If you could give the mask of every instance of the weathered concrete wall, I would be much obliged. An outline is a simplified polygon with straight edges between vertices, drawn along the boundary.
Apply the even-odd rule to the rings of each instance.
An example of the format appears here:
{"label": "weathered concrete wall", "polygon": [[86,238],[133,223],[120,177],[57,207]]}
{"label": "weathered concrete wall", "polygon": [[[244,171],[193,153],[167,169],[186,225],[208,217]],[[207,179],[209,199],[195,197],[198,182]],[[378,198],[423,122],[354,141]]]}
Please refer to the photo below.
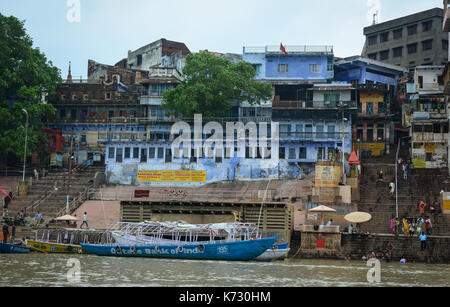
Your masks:
{"label": "weathered concrete wall", "polygon": [[289,179],[300,179],[303,173],[302,169],[297,165],[291,165],[286,161],[280,161],[276,164],[269,160],[265,160],[233,158],[225,160],[221,163],[216,163],[214,159],[202,159],[196,163],[170,162],[172,163],[145,163],[107,164],[106,169],[106,183],[127,185],[150,186],[167,186],[168,182],[138,182],[138,171],[175,171],[179,170],[206,171],[206,182],[195,183],[193,182],[170,182],[170,186],[200,186],[206,183],[237,180],[243,181],[248,180]]}
{"label": "weathered concrete wall", "polygon": [[348,255],[353,260],[360,260],[362,256],[374,252],[378,255],[385,251],[390,242],[393,246],[392,256],[394,261],[399,261],[403,256],[410,262],[450,263],[450,253],[449,249],[450,243],[450,237],[438,237],[430,236],[427,241],[428,247],[425,251],[421,251],[419,237],[397,237],[386,235],[363,237],[356,235],[342,234],[341,241],[341,245],[338,250],[322,249],[309,250],[305,249],[299,249],[301,242],[301,237],[304,235],[296,231],[292,237],[291,246],[291,256],[296,256],[296,258],[314,258],[337,259],[344,259]]}

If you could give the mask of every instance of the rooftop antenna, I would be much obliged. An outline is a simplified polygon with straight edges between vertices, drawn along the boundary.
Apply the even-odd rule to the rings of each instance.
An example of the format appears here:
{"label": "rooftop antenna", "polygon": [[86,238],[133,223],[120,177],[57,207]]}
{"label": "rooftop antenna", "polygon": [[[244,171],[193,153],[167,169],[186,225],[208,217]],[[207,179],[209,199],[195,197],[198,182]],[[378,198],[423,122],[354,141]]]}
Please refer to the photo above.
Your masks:
{"label": "rooftop antenna", "polygon": [[376,25],[378,22],[379,11],[377,10],[373,15],[373,25]]}

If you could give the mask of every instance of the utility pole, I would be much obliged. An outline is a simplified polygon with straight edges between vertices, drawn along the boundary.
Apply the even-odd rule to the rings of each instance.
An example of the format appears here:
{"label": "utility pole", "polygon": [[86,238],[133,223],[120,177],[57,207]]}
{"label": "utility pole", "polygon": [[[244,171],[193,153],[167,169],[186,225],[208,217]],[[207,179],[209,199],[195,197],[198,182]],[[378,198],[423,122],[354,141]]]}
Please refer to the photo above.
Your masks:
{"label": "utility pole", "polygon": [[26,120],[25,133],[26,131],[25,140],[24,157],[23,174],[23,182],[25,182],[26,165],[26,161],[27,145],[27,134],[28,128],[29,116],[27,110],[23,109],[22,110],[26,115]]}
{"label": "utility pole", "polygon": [[401,142],[401,139],[398,140],[398,145],[396,155],[396,159],[394,164],[395,170],[395,178],[396,184],[395,182],[396,198],[396,216],[397,220],[399,218],[398,201],[398,164],[397,166],[399,154]]}
{"label": "utility pole", "polygon": [[67,191],[66,204],[66,214],[69,214],[69,208],[70,190],[71,179],[72,167],[72,151],[73,137],[71,134],[70,139],[70,149],[69,160],[68,179]]}

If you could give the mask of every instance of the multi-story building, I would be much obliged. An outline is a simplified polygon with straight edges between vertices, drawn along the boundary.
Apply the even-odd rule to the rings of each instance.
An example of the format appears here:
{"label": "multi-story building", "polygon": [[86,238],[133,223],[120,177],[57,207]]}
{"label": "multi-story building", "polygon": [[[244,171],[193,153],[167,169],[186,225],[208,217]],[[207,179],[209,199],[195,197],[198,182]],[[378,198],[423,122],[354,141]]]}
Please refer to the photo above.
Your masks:
{"label": "multi-story building", "polygon": [[411,154],[415,168],[446,168],[448,165],[448,150],[449,124],[447,110],[447,106],[444,97],[444,87],[442,77],[444,66],[417,66],[414,73],[413,82],[407,84],[408,104],[404,106],[404,110],[405,124],[410,128],[411,144]]}
{"label": "multi-story building", "polygon": [[353,141],[355,148],[359,150],[360,157],[367,154],[376,156],[381,154],[390,152],[390,145],[394,144],[396,139],[395,134],[395,124],[401,122],[401,109],[396,102],[396,88],[398,79],[409,71],[405,68],[358,56],[354,56],[336,61],[335,66],[335,79],[339,81],[343,81],[351,83],[355,88],[358,107],[358,121],[353,124]]}
{"label": "multi-story building", "polygon": [[[445,103],[448,107],[448,103],[450,99],[450,61],[446,63],[443,73],[444,92],[445,98]],[[443,25],[443,30],[448,36],[450,39],[450,9],[449,11],[450,4],[448,0],[444,0],[444,10]],[[448,147],[449,145],[448,152],[449,156],[447,161],[450,161],[450,140],[448,140]],[[449,169],[449,174],[450,172],[450,164],[448,165]],[[449,51],[449,61],[450,59],[450,49]],[[448,114],[450,114],[449,111]]]}
{"label": "multi-story building", "polygon": [[448,35],[442,31],[443,11],[441,8],[434,8],[429,10],[374,25],[364,28],[364,33],[366,40],[362,55],[364,57],[403,67],[412,68],[425,65],[446,65],[448,58]]}
{"label": "multi-story building", "polygon": [[244,47],[243,60],[251,63],[258,73],[257,80],[272,84],[274,95],[272,106],[272,120],[280,124],[280,142],[279,159],[304,168],[313,166],[316,162],[340,159],[338,153],[344,152],[350,155],[352,148],[351,127],[356,118],[356,99],[355,92],[351,85],[346,83],[331,84],[334,77],[334,55],[332,46],[286,46],[284,50],[275,46],[268,46],[264,47]]}

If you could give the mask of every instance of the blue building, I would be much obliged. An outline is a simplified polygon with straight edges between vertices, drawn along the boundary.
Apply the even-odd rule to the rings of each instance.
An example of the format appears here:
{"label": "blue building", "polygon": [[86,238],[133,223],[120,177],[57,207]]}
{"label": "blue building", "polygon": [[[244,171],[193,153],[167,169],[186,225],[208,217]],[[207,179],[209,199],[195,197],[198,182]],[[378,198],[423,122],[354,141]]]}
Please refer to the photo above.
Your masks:
{"label": "blue building", "polygon": [[345,82],[333,83],[334,75],[334,55],[332,46],[285,46],[285,52],[276,46],[268,46],[264,47],[244,47],[243,60],[251,63],[258,73],[256,79],[272,84],[274,95],[272,109],[272,120],[280,123],[280,148],[279,159],[303,168],[309,167],[320,161],[327,161],[339,159],[342,152],[350,155],[352,150],[351,126],[356,120],[356,97],[352,86]]}

